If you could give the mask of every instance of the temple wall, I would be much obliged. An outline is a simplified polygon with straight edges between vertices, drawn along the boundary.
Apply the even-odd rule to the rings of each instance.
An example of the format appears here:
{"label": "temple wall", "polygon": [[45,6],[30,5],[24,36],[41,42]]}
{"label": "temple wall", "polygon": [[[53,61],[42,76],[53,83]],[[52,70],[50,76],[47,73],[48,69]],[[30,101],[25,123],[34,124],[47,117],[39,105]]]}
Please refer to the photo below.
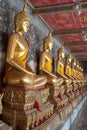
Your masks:
{"label": "temple wall", "polygon": [[[23,0],[0,0],[0,77],[1,80],[3,74],[6,63],[5,59],[6,55],[7,46],[8,42],[8,38],[11,33],[14,32],[14,17],[16,13],[22,10],[24,4]],[[26,35],[24,37],[28,40],[30,44],[29,48],[29,52],[28,63],[35,72],[38,73],[38,69],[40,52],[43,50],[43,38],[48,35],[49,31],[48,27],[36,16],[33,15],[32,12],[31,8],[28,8],[28,12],[30,19],[30,28]],[[64,106],[61,107],[62,114],[63,112],[66,118],[67,115],[67,118],[62,122],[61,129],[59,130],[69,130],[70,128],[70,127],[76,118],[82,107],[84,107],[87,100],[85,89],[83,87],[83,94],[82,92],[80,96],[77,95],[74,101],[74,98],[72,103],[72,101],[67,104],[68,105],[63,104]],[[3,91],[4,89],[6,99],[2,101],[6,101],[5,100],[10,102],[10,99],[11,99],[11,105],[13,105],[12,103],[16,104],[18,105],[17,101],[19,97],[19,105],[22,104],[26,109],[24,108],[26,110],[23,110],[24,114],[27,113],[24,111],[28,111],[29,108],[25,106],[28,106],[26,105],[27,103],[29,105],[30,102],[26,102],[32,100],[29,98],[32,98],[32,90],[29,94],[26,90],[24,92],[21,86],[17,87],[16,86],[14,91],[14,87],[14,85],[12,88],[13,90],[9,89],[10,87],[6,86],[8,87],[6,88],[3,87]],[[56,118],[53,117],[53,120],[49,121],[48,125],[45,124],[46,129],[43,128],[43,130],[49,130],[53,129],[51,127],[56,128],[58,125],[58,130],[60,126],[59,126],[57,118],[60,119],[59,112],[59,110],[57,114],[55,111],[54,115]],[[53,63],[54,68],[54,72],[55,70],[55,62],[57,58],[57,51],[61,46],[61,42],[55,37],[53,37],[54,45],[53,49],[51,53],[52,53],[54,60],[54,65]],[[17,109],[16,111],[15,105],[14,107],[15,109],[9,107],[12,112],[14,111],[14,112],[14,117],[18,116],[16,114]],[[44,106],[43,108],[44,108],[42,112],[41,118],[45,116],[43,116],[43,111],[47,111],[48,107],[47,109],[48,106],[46,106],[46,110]],[[27,97],[26,100],[24,99],[24,104],[22,103],[20,103],[23,97],[26,98],[24,97],[25,96]],[[22,90],[24,96],[23,96],[19,96]],[[21,110],[21,108],[18,109],[18,106],[16,106],[19,112],[20,109]],[[64,49],[66,50],[66,56],[68,52],[68,50]],[[35,116],[36,119],[36,110],[34,114]],[[49,109],[51,104],[50,105],[47,101],[47,104],[49,104]],[[75,93],[78,93],[77,89]],[[73,101],[75,103],[75,107],[73,103]],[[3,105],[3,108],[5,108],[5,105]],[[18,91],[19,89],[21,87],[20,91]],[[0,107],[1,105],[2,107],[1,103],[0,101]],[[10,112],[11,113],[11,111],[9,111],[8,116]],[[21,112],[20,110],[20,114],[21,115],[22,115]],[[38,96],[37,94],[39,93],[36,93],[37,97]],[[12,114],[9,115],[12,115],[9,117],[13,116]],[[1,86],[0,84],[0,88],[1,90]],[[55,90],[56,92],[56,88],[55,86]],[[30,114],[28,113],[26,114],[28,115]],[[8,113],[8,111],[6,108],[5,111],[6,109]],[[23,118],[24,120],[25,117],[23,117]],[[35,126],[37,125],[35,124],[34,124]],[[56,124],[56,126],[53,125]],[[72,97],[73,93],[71,96]],[[62,107],[64,108],[63,110]],[[69,111],[70,113],[67,112]],[[15,127],[15,122],[14,125]],[[57,91],[59,91],[58,89]],[[26,95],[25,94],[26,91]],[[12,97],[10,98],[8,97]],[[25,101],[26,103],[25,105]],[[5,104],[4,102],[3,104]],[[38,115],[37,117],[39,117]],[[12,119],[11,117],[10,119]],[[65,59],[64,60],[65,62]],[[64,100],[65,102],[65,99]],[[45,107],[45,104],[44,105]],[[1,110],[1,107],[0,108]],[[3,110],[4,112],[4,109]],[[38,114],[38,111],[37,112]],[[26,115],[25,116],[27,117]],[[14,119],[15,121],[15,118]]]}
{"label": "temple wall", "polygon": [[[14,32],[14,17],[16,13],[22,10],[24,4],[23,0],[0,0],[0,74],[2,75],[4,69],[5,63],[5,56],[7,47],[8,35],[13,32]],[[31,8],[28,8],[28,12],[30,19],[30,28],[28,32],[25,36],[25,37],[30,43],[29,51],[29,55],[28,62],[31,67],[34,71],[37,71],[38,69],[38,62],[40,61],[38,61],[40,53],[43,49],[43,38],[48,35],[49,30],[47,26],[36,16],[33,15],[32,12]],[[57,57],[57,49],[61,47],[61,42],[56,39],[56,37],[53,37],[54,43],[54,47],[52,51],[53,56],[55,60],[54,61],[54,67],[55,65],[55,61]]]}

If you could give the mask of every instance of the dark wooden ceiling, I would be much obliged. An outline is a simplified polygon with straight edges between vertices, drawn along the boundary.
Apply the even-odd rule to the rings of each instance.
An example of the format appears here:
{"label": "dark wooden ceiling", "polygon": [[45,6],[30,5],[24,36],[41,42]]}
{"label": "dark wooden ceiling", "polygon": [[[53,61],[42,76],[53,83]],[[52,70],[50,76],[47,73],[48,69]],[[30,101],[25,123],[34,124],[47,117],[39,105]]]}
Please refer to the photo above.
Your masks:
{"label": "dark wooden ceiling", "polygon": [[[68,47],[72,54],[80,61],[87,61],[87,40],[86,42],[83,38],[83,31],[87,31],[87,0],[29,0],[29,2],[33,7],[33,14],[38,16],[49,26],[52,31],[53,35],[56,35],[66,47]],[[75,8],[76,4],[80,4],[82,7],[81,14],[78,16],[76,13]]]}

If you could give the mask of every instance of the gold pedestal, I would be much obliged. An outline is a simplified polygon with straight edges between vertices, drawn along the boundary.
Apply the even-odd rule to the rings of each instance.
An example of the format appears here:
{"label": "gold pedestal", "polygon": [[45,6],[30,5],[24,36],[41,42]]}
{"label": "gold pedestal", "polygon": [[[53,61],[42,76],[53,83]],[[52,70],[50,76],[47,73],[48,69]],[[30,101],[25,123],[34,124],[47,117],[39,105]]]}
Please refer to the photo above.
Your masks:
{"label": "gold pedestal", "polygon": [[79,89],[75,90],[75,95],[77,98],[80,94],[80,91],[78,90]]}
{"label": "gold pedestal", "polygon": [[78,97],[78,102],[80,103],[82,99],[82,95],[80,93]]}
{"label": "gold pedestal", "polygon": [[75,106],[77,106],[79,102],[78,103],[78,98],[76,98],[71,101],[72,107],[73,109],[77,107]]}
{"label": "gold pedestal", "polygon": [[70,95],[70,93],[68,94],[69,102],[72,102],[73,101],[75,97],[75,93],[73,91]]}
{"label": "gold pedestal", "polygon": [[51,116],[51,117],[46,120],[46,121],[35,128],[32,130],[56,130],[56,128],[60,125],[61,121],[59,115],[55,113]]}
{"label": "gold pedestal", "polygon": [[[43,122],[49,117],[50,117],[53,112],[53,105],[50,104],[52,103],[46,102],[43,104],[42,96],[43,97],[42,95],[41,97],[41,90],[45,91],[44,90],[48,88],[46,88],[43,86],[42,85],[39,89],[35,90],[29,88],[31,87],[28,88],[28,86],[9,86],[9,85],[4,88],[3,89],[4,95],[2,99],[3,108],[2,111],[2,120],[13,127],[14,128],[21,129],[19,130],[24,130],[34,128],[35,128],[37,124],[38,125]],[[37,104],[34,103],[37,102]],[[45,99],[47,98],[46,96]]]}
{"label": "gold pedestal", "polygon": [[61,120],[63,120],[71,113],[73,109],[72,110],[72,106],[69,102],[68,104],[59,110],[57,111],[59,115]]}
{"label": "gold pedestal", "polygon": [[[66,95],[62,94],[62,92],[60,90],[60,86],[58,87],[59,86],[55,87],[57,86],[53,86],[53,84],[47,84],[47,86],[49,89],[49,94],[48,99],[54,106],[54,110],[57,110],[66,105],[68,101],[68,97]],[[61,94],[61,96],[60,97],[57,95]]]}

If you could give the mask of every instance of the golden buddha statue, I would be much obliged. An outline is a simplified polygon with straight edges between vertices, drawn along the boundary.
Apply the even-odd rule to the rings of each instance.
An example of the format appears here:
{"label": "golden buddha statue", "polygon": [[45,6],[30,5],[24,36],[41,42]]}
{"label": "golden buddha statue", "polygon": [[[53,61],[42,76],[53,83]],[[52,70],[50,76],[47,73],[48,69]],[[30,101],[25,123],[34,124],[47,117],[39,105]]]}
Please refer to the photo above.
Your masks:
{"label": "golden buddha statue", "polygon": [[40,58],[40,62],[39,66],[40,74],[41,74],[47,77],[47,82],[53,84],[54,86],[58,86],[59,84],[59,82],[63,82],[61,77],[59,80],[56,75],[52,73],[53,69],[52,64],[52,60],[53,58],[51,54],[50,53],[51,48],[52,50],[53,44],[52,36],[51,32],[50,32],[47,37],[44,38],[43,42],[44,46],[43,44],[44,48],[44,51],[41,53]]}
{"label": "golden buddha statue", "polygon": [[7,52],[7,57],[6,59],[8,63],[8,65],[6,69],[5,74],[3,81],[5,83],[12,85],[20,85],[25,84],[23,85],[28,85],[28,87],[36,88],[45,84],[47,81],[46,77],[42,76],[36,75],[29,66],[28,67],[27,61],[29,46],[28,42],[23,38],[23,35],[29,30],[30,24],[30,20],[28,16],[26,11],[27,9],[27,5],[25,5],[23,9],[24,10],[16,14],[15,19],[14,17],[15,33],[12,33],[9,37]]}
{"label": "golden buddha statue", "polygon": [[[7,86],[3,88],[4,93],[3,102],[5,102],[3,106],[3,111],[2,113],[4,121],[11,125],[11,126],[16,125],[14,126],[18,125],[19,127],[19,129],[23,130],[33,128],[40,123],[42,123],[44,117],[44,121],[53,113],[53,104],[49,103],[46,101],[47,97],[49,94],[49,88],[46,88],[45,85],[47,81],[47,79],[45,76],[37,75],[36,75],[28,65],[27,62],[28,53],[29,45],[27,41],[23,38],[23,35],[28,31],[30,24],[30,20],[28,16],[26,10],[27,10],[27,6],[26,3],[22,11],[18,13],[17,13],[14,19],[15,29],[15,33],[12,33],[9,37],[7,52],[7,58],[8,65],[5,71],[5,75],[3,81],[6,85]],[[16,116],[16,114],[12,115],[11,112],[14,113],[14,112],[20,114]],[[10,115],[9,114],[7,111],[10,110],[11,110]],[[41,95],[41,89],[43,93]],[[14,118],[15,120],[16,123],[14,123]],[[20,124],[24,124],[23,126]],[[8,110],[7,108],[8,105]]]}
{"label": "golden buddha statue", "polygon": [[73,85],[73,91],[76,92],[75,94],[76,94],[77,97],[77,94],[76,90],[77,92],[78,87],[78,82],[76,74],[76,60],[74,59],[73,58],[71,62],[72,72],[72,77],[75,79],[72,80],[73,82],[72,81]]}
{"label": "golden buddha statue", "polygon": [[39,66],[40,74],[43,75],[47,77],[47,85],[49,88],[49,95],[48,100],[54,104],[54,108],[57,109],[58,109],[59,100],[58,99],[59,85],[62,84],[63,80],[62,78],[58,78],[53,72],[53,68],[52,64],[53,66],[52,62],[53,62],[52,60],[53,58],[50,52],[51,48],[52,50],[53,44],[52,36],[51,32],[50,32],[47,37],[46,36],[43,40],[43,45],[44,49],[40,56],[40,62]]}
{"label": "golden buddha statue", "polygon": [[81,76],[80,65],[80,64],[77,60],[76,69],[76,77],[78,86],[76,90],[78,92],[78,96],[79,95],[81,87],[82,87],[81,80],[82,80]]}
{"label": "golden buddha statue", "polygon": [[64,78],[65,79],[67,79],[67,76],[65,76],[64,72],[65,74],[64,69],[64,64],[63,59],[65,54],[64,49],[63,45],[59,50],[58,48],[58,58],[56,62],[56,73],[59,78],[60,76]]}
{"label": "golden buddha statue", "polygon": [[70,81],[68,85],[67,83],[67,93],[69,97],[69,100],[72,101],[73,100],[75,95],[73,91],[73,83],[74,77],[73,79],[72,73],[73,71],[72,70],[71,63],[72,59],[71,58],[71,54],[68,54],[66,57],[66,61],[65,70],[65,74],[68,78],[69,82]]}
{"label": "golden buddha statue", "polygon": [[71,62],[72,72],[72,76],[74,79],[75,77],[76,79],[75,74],[76,62],[75,58],[74,60],[73,58]]}
{"label": "golden buddha statue", "polygon": [[82,90],[82,85],[83,87],[82,82],[83,79],[81,69],[81,65],[79,63],[78,70],[78,85],[80,93],[83,93],[81,92]]}
{"label": "golden buddha statue", "polygon": [[57,52],[58,54],[58,58],[56,62],[56,73],[57,77],[61,77],[62,78],[64,82],[63,81],[64,85],[63,83],[60,87],[60,90],[61,96],[63,100],[63,104],[65,105],[68,101],[68,97],[65,95],[65,91],[66,87],[65,89],[65,82],[68,83],[69,82],[67,76],[66,77],[64,70],[65,72],[64,68],[65,70],[64,66],[65,67],[63,60],[63,59],[65,55],[64,49],[63,45],[60,49],[59,48]]}
{"label": "golden buddha statue", "polygon": [[72,76],[71,61],[71,55],[69,53],[66,58],[65,73],[65,75],[71,79],[73,79]]}

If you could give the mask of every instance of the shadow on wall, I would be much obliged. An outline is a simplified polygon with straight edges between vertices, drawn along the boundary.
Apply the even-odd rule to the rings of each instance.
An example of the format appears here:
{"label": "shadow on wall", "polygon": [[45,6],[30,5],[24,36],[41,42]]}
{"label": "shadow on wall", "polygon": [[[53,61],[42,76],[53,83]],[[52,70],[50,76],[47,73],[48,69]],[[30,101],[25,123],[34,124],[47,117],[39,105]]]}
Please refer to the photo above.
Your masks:
{"label": "shadow on wall", "polygon": [[6,60],[5,60],[7,48],[8,38],[8,34],[2,31],[0,31],[0,92],[1,90],[2,83],[2,79],[4,72],[4,71],[6,64]]}

